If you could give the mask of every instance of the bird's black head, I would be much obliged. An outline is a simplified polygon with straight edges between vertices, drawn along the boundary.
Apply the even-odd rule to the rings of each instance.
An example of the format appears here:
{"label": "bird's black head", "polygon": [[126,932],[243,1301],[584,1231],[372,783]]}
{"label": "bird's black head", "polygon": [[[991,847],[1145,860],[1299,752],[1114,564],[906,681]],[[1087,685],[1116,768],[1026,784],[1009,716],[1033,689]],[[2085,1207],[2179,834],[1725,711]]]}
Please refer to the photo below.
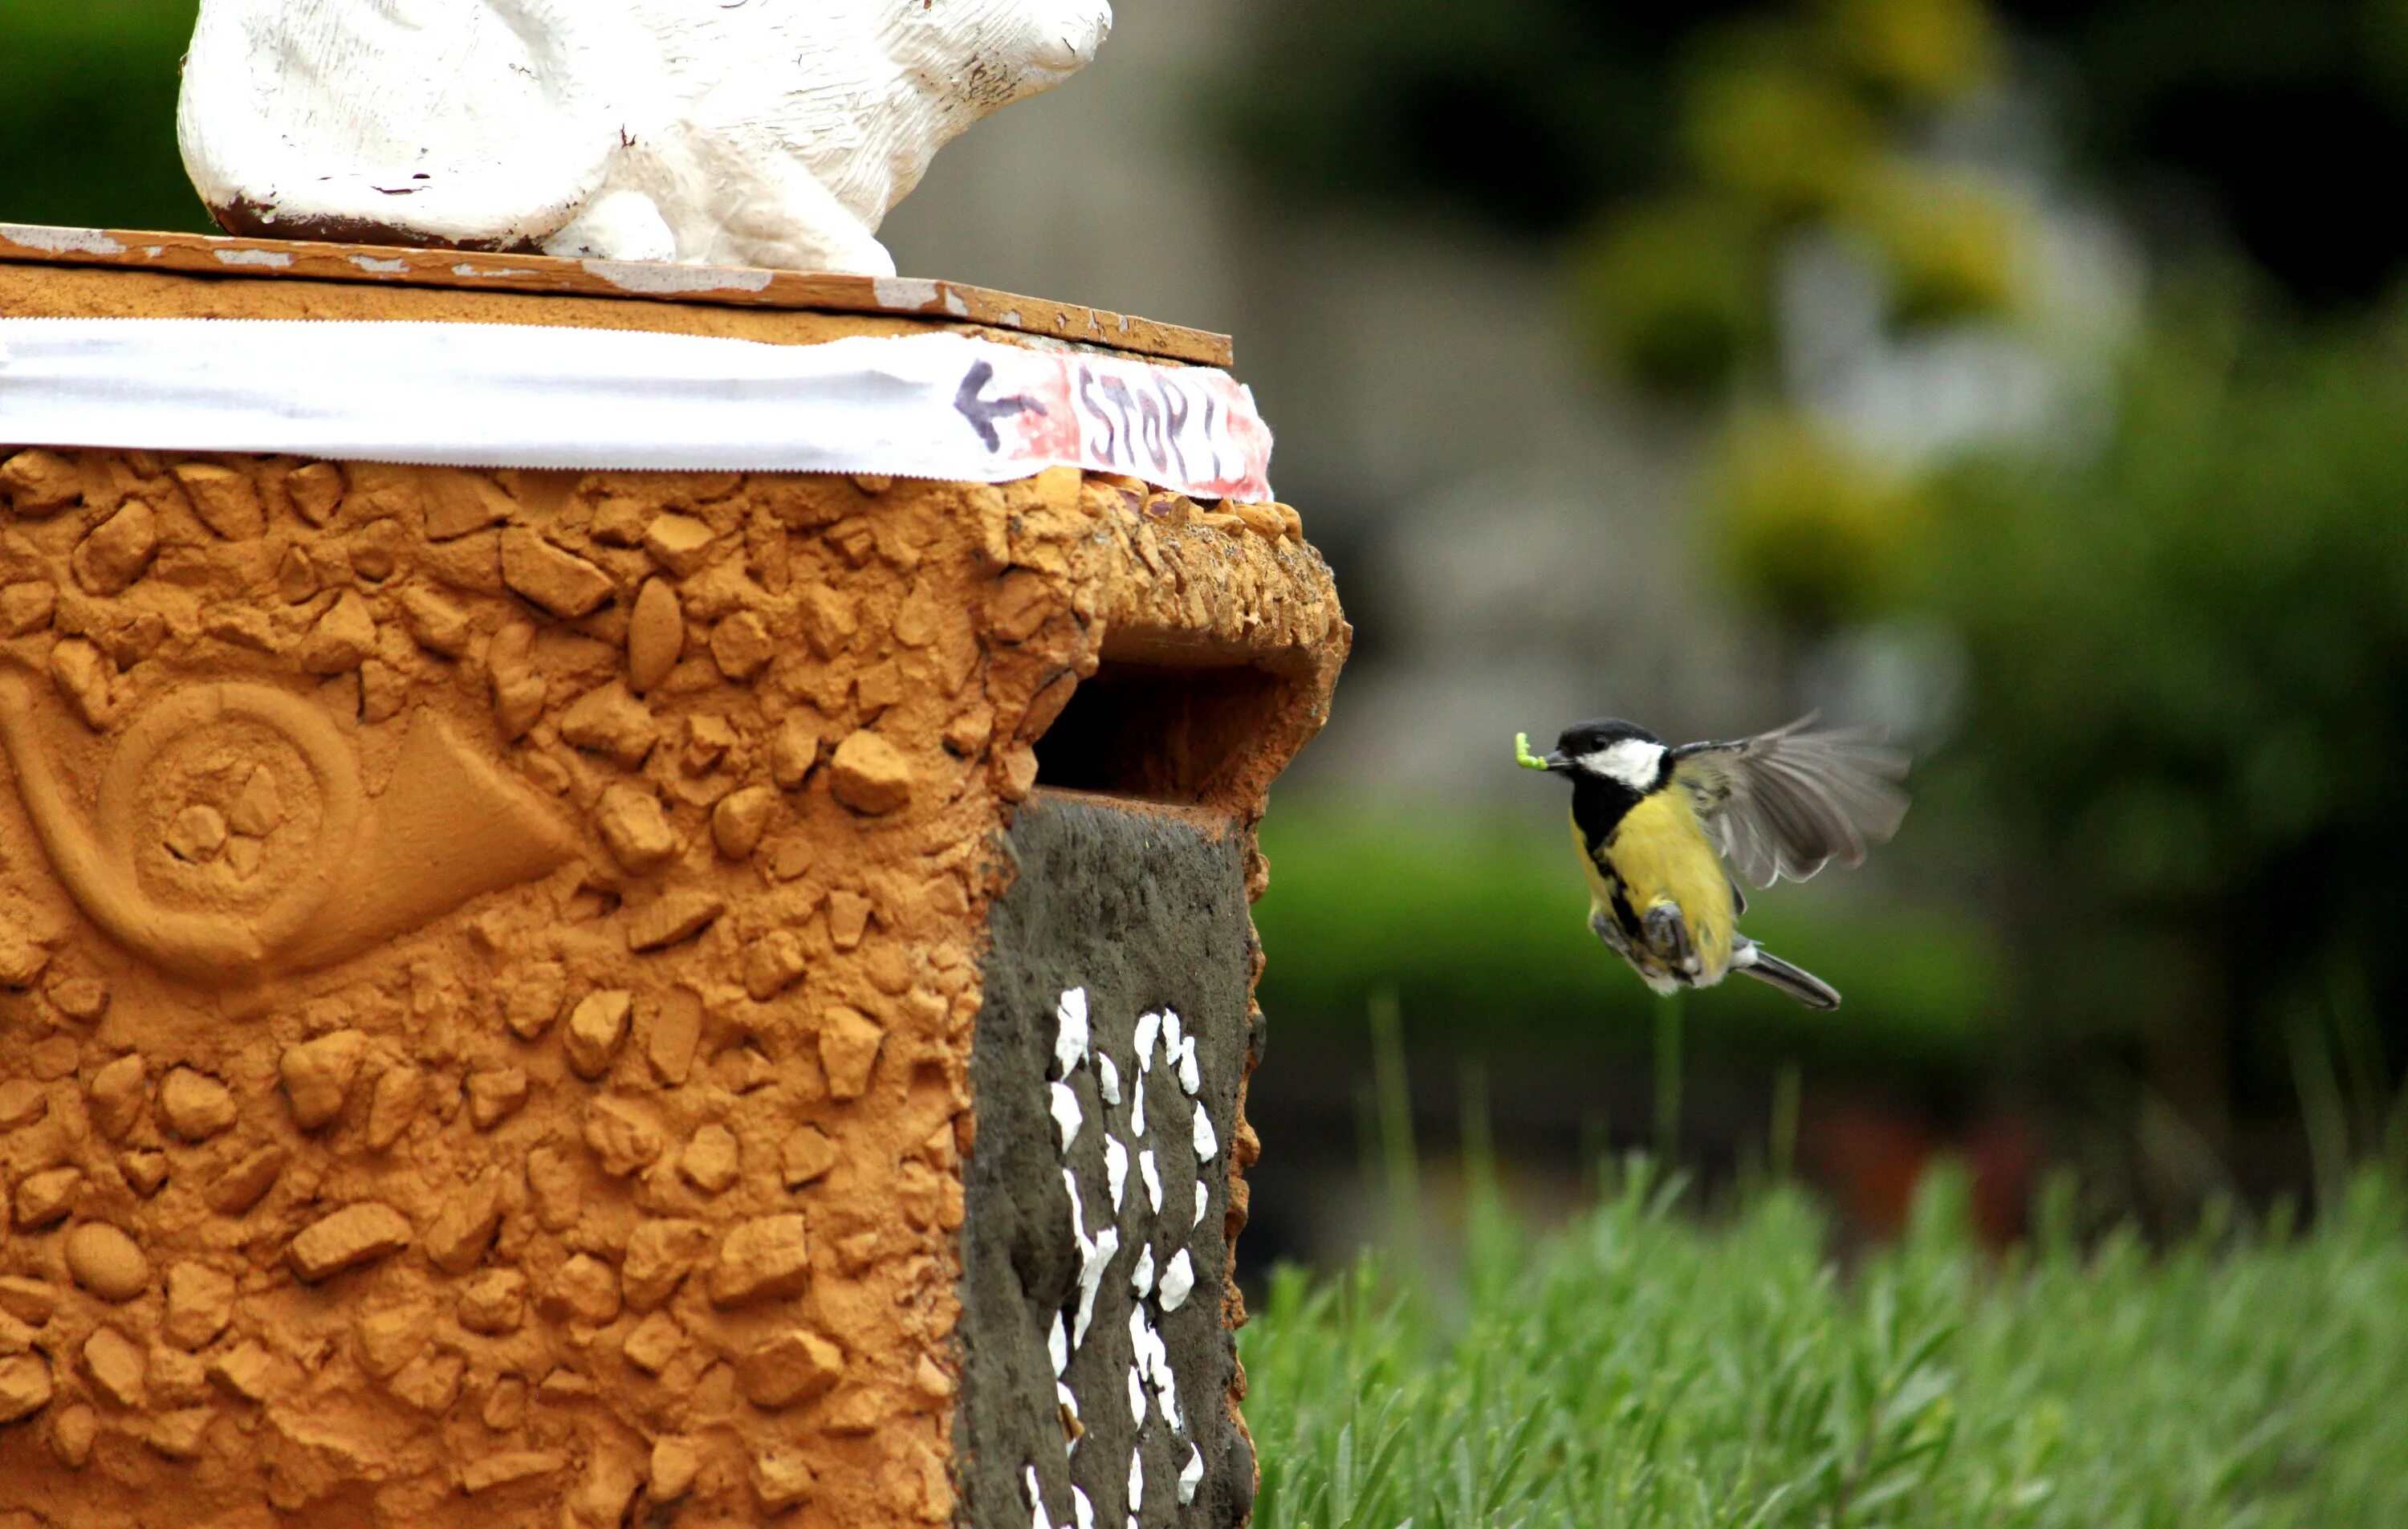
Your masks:
{"label": "bird's black head", "polygon": [[1669,765],[1669,752],[1655,734],[1620,719],[1600,719],[1573,724],[1560,734],[1555,750],[1543,758],[1544,766],[1552,772],[1570,775],[1575,779],[1604,782],[1643,795],[1661,785]]}

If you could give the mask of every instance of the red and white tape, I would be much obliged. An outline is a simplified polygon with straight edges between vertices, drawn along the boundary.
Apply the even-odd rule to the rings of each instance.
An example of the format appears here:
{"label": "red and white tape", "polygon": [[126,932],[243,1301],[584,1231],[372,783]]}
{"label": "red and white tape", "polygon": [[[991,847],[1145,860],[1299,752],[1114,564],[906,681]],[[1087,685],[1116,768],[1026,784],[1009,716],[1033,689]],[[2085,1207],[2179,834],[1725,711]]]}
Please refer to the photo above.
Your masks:
{"label": "red and white tape", "polygon": [[1000,483],[1060,465],[1123,474],[1198,498],[1267,501],[1272,437],[1248,390],[1220,370],[1166,365],[1082,351],[1023,349],[953,335],[849,338],[806,347],[651,333],[523,326],[400,322],[0,318],[0,445],[303,454],[325,458],[466,466],[578,469],[831,472]]}

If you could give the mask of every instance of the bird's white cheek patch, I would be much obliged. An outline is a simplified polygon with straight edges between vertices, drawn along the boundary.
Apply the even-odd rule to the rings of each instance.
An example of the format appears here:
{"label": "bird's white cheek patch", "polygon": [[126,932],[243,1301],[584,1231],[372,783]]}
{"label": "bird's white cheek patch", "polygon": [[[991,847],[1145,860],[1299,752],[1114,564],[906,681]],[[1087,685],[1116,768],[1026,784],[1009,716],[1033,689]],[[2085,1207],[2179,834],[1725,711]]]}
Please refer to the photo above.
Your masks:
{"label": "bird's white cheek patch", "polygon": [[1582,765],[1586,769],[1641,792],[1651,790],[1659,779],[1666,750],[1662,744],[1638,739],[1624,739],[1580,757]]}

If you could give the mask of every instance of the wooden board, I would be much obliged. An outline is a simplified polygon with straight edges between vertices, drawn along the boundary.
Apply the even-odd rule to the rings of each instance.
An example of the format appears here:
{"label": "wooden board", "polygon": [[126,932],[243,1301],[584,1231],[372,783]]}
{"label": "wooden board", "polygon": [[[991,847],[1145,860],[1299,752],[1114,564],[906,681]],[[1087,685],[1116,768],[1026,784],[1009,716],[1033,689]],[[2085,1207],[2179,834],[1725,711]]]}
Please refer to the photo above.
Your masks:
{"label": "wooden board", "polygon": [[949,281],[554,258],[546,256],[238,238],[185,234],[71,229],[0,223],[0,264],[96,266],[197,276],[422,287],[760,308],[882,315],[966,323],[1160,359],[1226,367],[1235,359],[1229,337],[1103,310],[1015,295]]}

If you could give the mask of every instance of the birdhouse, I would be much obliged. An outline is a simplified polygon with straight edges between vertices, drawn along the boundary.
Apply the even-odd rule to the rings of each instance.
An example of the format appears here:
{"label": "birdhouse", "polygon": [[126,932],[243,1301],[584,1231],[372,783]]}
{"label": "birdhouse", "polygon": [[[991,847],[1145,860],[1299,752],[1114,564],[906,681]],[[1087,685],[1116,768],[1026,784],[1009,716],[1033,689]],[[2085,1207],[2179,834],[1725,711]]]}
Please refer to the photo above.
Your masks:
{"label": "birdhouse", "polygon": [[1258,1056],[1255,824],[1272,779],[1318,728],[1350,637],[1324,564],[1259,480],[1266,440],[1214,336],[946,284],[179,236],[0,228],[0,1518],[53,1525],[975,1524],[1241,1524],[1257,1476],[1239,1406],[1231,1247],[1247,1216],[1245,1085]]}

